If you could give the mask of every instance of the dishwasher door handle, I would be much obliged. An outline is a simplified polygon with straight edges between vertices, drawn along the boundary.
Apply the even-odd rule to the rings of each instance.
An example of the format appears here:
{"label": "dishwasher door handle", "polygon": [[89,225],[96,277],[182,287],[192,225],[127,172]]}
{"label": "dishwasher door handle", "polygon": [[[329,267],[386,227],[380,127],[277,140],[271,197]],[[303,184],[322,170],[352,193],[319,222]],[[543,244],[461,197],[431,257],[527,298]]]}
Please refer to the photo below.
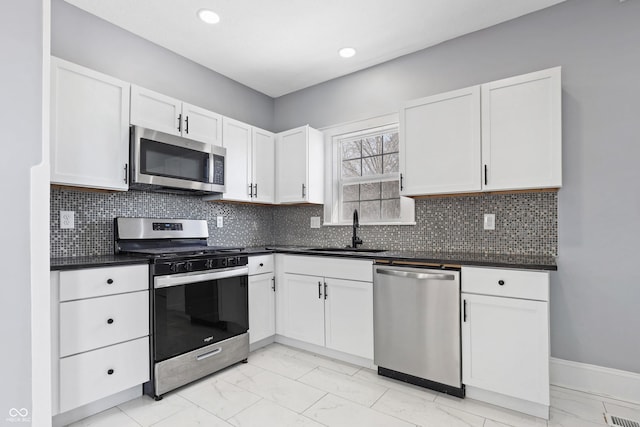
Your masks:
{"label": "dishwasher door handle", "polygon": [[452,274],[440,273],[421,273],[406,271],[397,270],[381,269],[376,269],[376,273],[380,274],[393,276],[407,278],[423,280],[455,280],[456,276]]}

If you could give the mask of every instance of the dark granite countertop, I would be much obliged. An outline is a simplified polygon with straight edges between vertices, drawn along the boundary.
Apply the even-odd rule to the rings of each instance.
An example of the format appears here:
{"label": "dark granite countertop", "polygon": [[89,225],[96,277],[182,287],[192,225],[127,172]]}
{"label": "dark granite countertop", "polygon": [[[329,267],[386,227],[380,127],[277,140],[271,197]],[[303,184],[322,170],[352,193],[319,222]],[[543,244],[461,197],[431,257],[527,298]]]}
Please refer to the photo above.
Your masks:
{"label": "dark granite countertop", "polygon": [[399,251],[367,252],[365,248],[357,251],[316,251],[309,247],[272,245],[274,246],[246,248],[249,255],[256,255],[270,252],[320,256],[341,257],[372,259],[378,260],[406,262],[416,262],[443,265],[482,266],[557,271],[556,257],[544,255],[520,255],[498,254],[485,254],[458,252]]}
{"label": "dark granite countertop", "polygon": [[[365,248],[358,251],[316,251],[309,247],[280,245],[249,247],[245,249],[249,256],[273,253],[283,253],[305,255],[355,258],[381,260],[392,262],[416,262],[440,265],[452,265],[481,266],[556,271],[557,266],[555,257],[542,255],[527,255],[485,254],[456,252],[400,251],[367,252]],[[50,270],[64,270],[134,264],[146,264],[150,261],[145,258],[120,255],[102,255],[98,256],[52,258]]]}
{"label": "dark granite countertop", "polygon": [[50,259],[50,270],[54,271],[59,270],[72,270],[86,268],[103,267],[121,265],[144,264],[148,264],[149,260],[145,258],[120,255],[99,255],[95,256],[70,257],[54,258]]}

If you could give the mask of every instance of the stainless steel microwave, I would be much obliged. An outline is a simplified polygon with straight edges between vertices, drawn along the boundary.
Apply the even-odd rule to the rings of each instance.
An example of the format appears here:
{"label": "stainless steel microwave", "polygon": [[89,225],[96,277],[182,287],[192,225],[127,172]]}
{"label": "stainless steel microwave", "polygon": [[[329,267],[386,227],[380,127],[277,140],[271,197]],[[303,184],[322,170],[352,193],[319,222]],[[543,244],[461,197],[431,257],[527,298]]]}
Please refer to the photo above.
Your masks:
{"label": "stainless steel microwave", "polygon": [[225,192],[225,162],[226,148],[188,139],[133,125],[131,129],[130,152],[130,188],[142,190],[179,193],[202,194],[221,193]]}

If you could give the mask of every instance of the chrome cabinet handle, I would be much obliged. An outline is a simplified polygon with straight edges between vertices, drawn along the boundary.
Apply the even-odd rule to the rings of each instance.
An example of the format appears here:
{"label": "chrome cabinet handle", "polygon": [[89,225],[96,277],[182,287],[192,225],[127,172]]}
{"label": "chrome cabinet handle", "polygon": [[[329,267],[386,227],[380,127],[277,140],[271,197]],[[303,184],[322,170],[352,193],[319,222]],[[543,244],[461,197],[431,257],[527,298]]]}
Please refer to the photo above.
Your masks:
{"label": "chrome cabinet handle", "polygon": [[258,187],[257,183],[255,184],[254,185],[254,197],[258,198],[256,197],[258,197],[258,193],[257,189]]}
{"label": "chrome cabinet handle", "polygon": [[304,183],[302,185],[302,197],[303,199],[306,195],[306,187]]}
{"label": "chrome cabinet handle", "polygon": [[420,273],[404,271],[381,269],[376,269],[376,273],[386,275],[394,276],[399,277],[416,279],[425,280],[429,279],[434,280],[455,280],[456,276],[451,274],[429,273]]}
{"label": "chrome cabinet handle", "polygon": [[125,164],[124,167],[124,182],[127,183],[128,183],[128,164]]}
{"label": "chrome cabinet handle", "polygon": [[275,277],[272,277],[272,289],[275,293],[276,289],[276,286]]}
{"label": "chrome cabinet handle", "polygon": [[186,116],[185,119],[185,133],[188,134],[189,132],[189,116]]}
{"label": "chrome cabinet handle", "polygon": [[182,114],[179,114],[178,119],[178,127],[177,129],[180,133],[182,130]]}
{"label": "chrome cabinet handle", "polygon": [[325,281],[324,286],[324,298],[326,301],[327,297],[327,285]]}
{"label": "chrome cabinet handle", "polygon": [[253,186],[251,183],[248,185],[250,193],[250,198],[253,198],[254,197],[253,190]]}
{"label": "chrome cabinet handle", "polygon": [[318,298],[320,299],[322,298],[321,291],[321,287],[322,285],[320,281],[318,281]]}

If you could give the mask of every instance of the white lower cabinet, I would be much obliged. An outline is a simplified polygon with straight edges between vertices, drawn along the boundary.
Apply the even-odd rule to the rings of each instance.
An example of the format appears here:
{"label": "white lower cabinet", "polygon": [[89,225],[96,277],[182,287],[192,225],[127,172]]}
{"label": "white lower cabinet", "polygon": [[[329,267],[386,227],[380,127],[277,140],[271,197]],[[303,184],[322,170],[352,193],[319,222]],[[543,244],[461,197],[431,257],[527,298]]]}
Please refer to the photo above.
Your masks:
{"label": "white lower cabinet", "polygon": [[149,380],[149,336],[142,338],[60,359],[60,412],[65,412],[113,394]]}
{"label": "white lower cabinet", "polygon": [[279,273],[277,302],[278,320],[278,333],[289,338],[367,359],[373,359],[373,306],[372,261],[360,260],[350,260],[343,258],[291,256],[283,255],[284,259],[279,265],[283,271]]}
{"label": "white lower cabinet", "polygon": [[52,411],[54,415],[69,411],[149,381],[149,310],[148,265],[138,265],[92,268],[69,271],[51,272],[52,299]]}
{"label": "white lower cabinet", "polygon": [[462,267],[462,342],[463,382],[467,387],[467,396],[477,398],[548,419],[549,393],[549,312],[548,294],[549,277],[547,272],[484,268]]}
{"label": "white lower cabinet", "polygon": [[275,335],[275,278],[273,268],[273,254],[254,256],[249,258],[249,333],[250,345]]}

